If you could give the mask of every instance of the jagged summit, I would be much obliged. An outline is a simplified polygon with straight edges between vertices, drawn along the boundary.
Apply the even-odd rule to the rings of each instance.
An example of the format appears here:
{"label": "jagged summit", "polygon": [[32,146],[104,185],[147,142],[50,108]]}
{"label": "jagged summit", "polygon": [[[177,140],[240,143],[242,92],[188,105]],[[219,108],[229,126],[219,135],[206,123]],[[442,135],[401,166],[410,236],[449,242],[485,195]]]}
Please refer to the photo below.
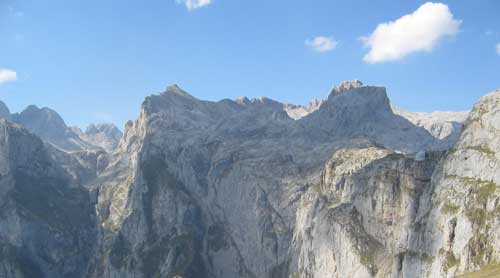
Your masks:
{"label": "jagged summit", "polygon": [[104,149],[110,151],[116,146],[121,136],[121,131],[113,125],[109,124],[105,124],[91,125],[84,134],[78,127],[68,127],[62,117],[55,111],[46,107],[41,108],[35,105],[29,105],[24,110],[19,113],[11,114],[8,108],[4,103],[0,101],[0,118],[10,121],[25,128],[30,132],[38,136],[44,141],[60,150],[68,152],[90,150]]}
{"label": "jagged summit", "polygon": [[173,85],[168,86],[163,94],[173,94],[189,98],[196,99],[195,97],[191,95],[181,88],[176,84],[171,84]]}
{"label": "jagged summit", "polygon": [[66,124],[62,118],[58,113],[51,109],[45,107],[41,108],[35,105],[30,105],[20,113],[16,113],[12,115],[13,121],[24,126],[29,130],[34,133],[47,140],[52,139],[59,141],[66,136],[65,135],[68,128]]}
{"label": "jagged summit", "polygon": [[391,108],[395,114],[399,115],[407,119],[414,124],[422,127],[429,131],[433,136],[439,139],[443,139],[447,138],[453,141],[457,141],[463,126],[463,124],[466,120],[470,112],[471,111],[445,111],[423,112],[410,112],[402,109],[391,103]]}
{"label": "jagged summit", "polygon": [[248,97],[244,96],[240,97],[239,97],[234,100],[237,103],[241,105],[247,105],[251,103],[250,99]]}
{"label": "jagged summit", "polygon": [[0,101],[0,118],[9,119],[10,119],[11,115],[10,116],[10,111],[6,104],[4,102]]}
{"label": "jagged summit", "polygon": [[[204,278],[263,277],[315,277],[392,278],[453,277],[500,261],[499,212],[497,204],[500,197],[499,155],[500,151],[500,93],[488,95],[475,106],[457,144],[450,151],[432,151],[442,142],[422,128],[392,112],[385,88],[364,85],[355,81],[338,85],[328,100],[313,101],[310,106],[316,109],[295,121],[285,114],[304,107],[284,104],[267,99],[226,99],[216,102],[193,99],[176,86],[163,94],[147,97],[138,120],[129,123],[119,146],[112,152],[61,152],[48,146],[24,129],[13,128],[0,119],[0,200],[0,277],[138,278],[179,276]],[[87,134],[97,135],[114,129],[107,125],[94,125],[85,130]],[[26,275],[9,275],[34,270]]]}
{"label": "jagged summit", "polygon": [[319,99],[313,99],[309,102],[308,106],[301,105],[285,104],[283,109],[287,112],[288,116],[295,120],[297,120],[303,118],[312,113],[320,108],[320,106],[327,100]]}
{"label": "jagged summit", "polygon": [[361,81],[357,80],[346,80],[348,81],[344,81],[337,85],[336,84],[330,93],[335,95],[355,88],[359,88],[364,86],[364,85]]}
{"label": "jagged summit", "polygon": [[92,145],[100,147],[109,152],[113,151],[117,146],[123,134],[114,124],[106,123],[99,124],[90,124],[85,130],[85,132],[81,132],[79,129],[77,132],[81,138],[87,142],[91,143]]}

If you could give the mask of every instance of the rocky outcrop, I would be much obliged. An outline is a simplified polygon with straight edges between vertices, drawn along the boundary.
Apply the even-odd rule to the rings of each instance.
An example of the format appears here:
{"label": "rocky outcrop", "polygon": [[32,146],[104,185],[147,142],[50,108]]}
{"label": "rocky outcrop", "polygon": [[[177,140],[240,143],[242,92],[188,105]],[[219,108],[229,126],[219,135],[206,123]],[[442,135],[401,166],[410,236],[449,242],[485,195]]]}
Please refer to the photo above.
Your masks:
{"label": "rocky outcrop", "polygon": [[394,113],[402,116],[418,126],[425,128],[430,134],[439,139],[443,140],[445,139],[451,141],[453,146],[459,138],[464,123],[469,115],[469,111],[452,112],[450,111],[438,111],[426,113],[427,112],[409,112],[401,109],[391,104]]}
{"label": "rocky outcrop", "polygon": [[[325,164],[336,150],[348,147],[366,148],[372,146],[389,153],[383,146],[389,146],[397,150],[414,152],[424,149],[441,148],[440,143],[425,130],[392,113],[384,88],[364,86],[359,83],[354,87],[347,83],[335,88],[327,101],[317,110],[298,120],[290,118],[281,103],[265,98],[254,100],[245,99],[210,102],[198,100],[176,86],[168,87],[167,92],[146,98],[138,121],[128,124],[118,152],[101,178],[98,211],[107,235],[98,260],[102,262],[95,270],[94,277],[149,277],[153,275],[171,276],[177,274],[189,277],[285,277],[300,270],[298,252],[293,243],[307,241],[296,236],[304,228],[302,223],[297,227],[297,212],[305,210],[301,200],[322,182],[321,177]],[[349,203],[342,207],[339,217],[348,221],[351,214],[359,214],[355,207]],[[420,194],[424,185],[404,184]],[[358,229],[358,222],[351,222],[353,229]],[[387,247],[391,255],[397,247]],[[405,161],[404,156],[395,154],[399,160]],[[401,171],[413,171],[402,166]],[[426,170],[424,176],[433,171]]]}
{"label": "rocky outcrop", "polygon": [[80,138],[91,145],[99,147],[109,152],[113,152],[116,148],[123,134],[115,125],[111,124],[90,124],[83,133],[79,128],[73,128]]}
{"label": "rocky outcrop", "polygon": [[335,141],[358,138],[365,139],[388,148],[405,152],[417,152],[423,150],[438,149],[446,149],[450,146],[448,142],[439,140],[430,135],[424,128],[418,127],[402,117],[393,113],[384,87],[366,86],[359,81],[348,81],[334,87],[327,100],[317,111],[302,119],[298,122],[318,136],[323,138],[331,143]]}
{"label": "rocky outcrop", "polygon": [[10,110],[4,102],[0,101],[0,118],[7,119],[5,120],[10,120],[11,118]]}
{"label": "rocky outcrop", "polygon": [[31,132],[35,134],[45,141],[62,150],[67,151],[78,151],[95,148],[91,145],[81,139],[72,129],[67,126],[64,121],[58,113],[48,108],[39,108],[33,105],[30,105],[20,113],[12,114],[12,121],[25,127]]}
{"label": "rocky outcrop", "polygon": [[[40,193],[30,186],[23,196],[33,192],[43,197],[37,205],[60,217],[27,218],[12,207],[8,206],[0,220],[0,239],[16,247],[41,269],[36,274],[42,277],[207,277],[211,278],[254,277],[284,278],[447,277],[478,270],[492,269],[499,260],[497,164],[500,92],[488,95],[475,106],[458,142],[450,149],[451,140],[436,138],[427,131],[393,112],[384,88],[363,85],[360,81],[348,81],[334,87],[328,98],[314,110],[297,117],[290,117],[289,106],[267,98],[227,100],[216,102],[198,100],[174,84],[163,93],[146,98],[137,121],[127,123],[124,134],[114,152],[88,150],[70,153],[46,145],[22,128],[15,127],[33,141],[7,140],[11,144],[37,146],[40,151],[15,147],[20,155],[0,155],[4,165],[30,165],[19,169],[38,180],[61,180],[42,189],[49,193],[53,186],[68,204]],[[69,266],[56,259],[44,261],[48,255],[37,253],[32,244],[51,241],[49,236],[33,239],[30,223],[43,232],[45,222],[53,223],[66,218],[68,213],[85,227],[69,221],[57,238],[65,241],[78,226],[73,243],[82,251],[68,255]],[[24,274],[9,275],[22,272],[24,259],[3,255],[0,259],[0,275],[7,272],[6,277],[29,277]],[[18,185],[9,174],[2,176],[1,192],[13,192]],[[43,158],[44,163],[28,164],[27,158],[19,162],[15,157],[29,157],[31,162]],[[83,247],[77,244],[83,238],[91,244]],[[0,200],[10,202],[10,194],[5,193]],[[13,240],[19,235],[26,235],[22,241]],[[38,164],[49,165],[40,170]],[[51,251],[61,247],[50,245]]]}
{"label": "rocky outcrop", "polygon": [[50,152],[38,138],[19,126],[9,123],[2,119],[0,123],[0,261],[0,277],[30,278],[35,277],[85,277],[93,251],[96,238],[95,214],[91,194],[73,181],[51,156]]}
{"label": "rocky outcrop", "polygon": [[4,103],[0,101],[0,117],[23,126],[46,142],[50,144],[54,147],[66,152],[93,151],[104,150],[111,153],[117,146],[122,134],[120,130],[112,124],[91,124],[83,133],[78,127],[68,127],[60,115],[54,110],[47,108],[39,108],[34,105],[30,105],[20,113],[11,114],[8,108]]}
{"label": "rocky outcrop", "polygon": [[426,272],[431,277],[448,277],[463,273],[481,269],[497,263],[500,259],[500,212],[498,205],[500,201],[500,170],[499,158],[500,142],[499,138],[500,122],[500,90],[484,96],[473,108],[458,142],[454,148],[450,150],[433,175],[430,191],[420,202],[420,209],[417,218],[417,224],[419,228],[414,231],[413,239],[410,246],[413,251],[419,254],[425,253],[434,259],[424,262],[410,258],[405,259],[403,266],[406,274],[417,270]]}
{"label": "rocky outcrop", "polygon": [[[326,165],[321,181],[302,198],[297,215],[297,228],[294,238],[294,244],[297,248],[297,267],[293,277],[401,277],[401,259],[408,251],[407,247],[410,243],[410,235],[417,215],[419,200],[425,190],[430,186],[431,176],[442,153],[429,153],[424,160],[417,160],[413,157],[374,147],[338,150]],[[425,277],[423,276],[405,276],[409,277]]]}
{"label": "rocky outcrop", "polygon": [[297,120],[305,117],[306,116],[319,109],[321,105],[326,101],[324,100],[313,99],[309,104],[308,106],[296,105],[290,104],[286,104],[284,105],[284,109],[290,118]]}

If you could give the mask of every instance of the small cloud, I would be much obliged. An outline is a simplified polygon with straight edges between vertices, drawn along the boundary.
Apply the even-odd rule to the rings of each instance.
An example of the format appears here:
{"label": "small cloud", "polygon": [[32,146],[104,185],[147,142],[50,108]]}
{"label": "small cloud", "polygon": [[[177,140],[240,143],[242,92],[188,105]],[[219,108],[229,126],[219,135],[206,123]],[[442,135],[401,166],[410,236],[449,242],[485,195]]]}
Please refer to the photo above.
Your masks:
{"label": "small cloud", "polygon": [[371,50],[363,57],[364,61],[371,63],[399,60],[412,53],[424,51],[429,52],[433,49],[442,38],[446,36],[453,36],[458,33],[462,21],[454,18],[447,5],[440,3],[433,3],[429,2],[424,4],[411,14],[405,15],[394,21],[379,24],[370,36],[361,38],[364,43]]}
{"label": "small cloud", "polygon": [[485,31],[484,35],[486,36],[490,36],[494,34],[495,33],[491,30],[486,30],[488,31]]}
{"label": "small cloud", "polygon": [[0,84],[6,83],[7,82],[16,81],[17,79],[17,73],[14,71],[6,69],[0,69]]}
{"label": "small cloud", "polygon": [[500,54],[500,44],[499,42],[496,46],[496,51],[499,56]]}
{"label": "small cloud", "polygon": [[203,7],[208,5],[211,4],[211,0],[177,0],[175,1],[179,4],[183,4],[188,8],[186,9],[191,10]]}
{"label": "small cloud", "polygon": [[328,52],[333,50],[337,47],[338,43],[338,41],[334,40],[333,37],[329,37],[319,36],[312,39],[305,40],[305,44],[310,47],[314,50],[321,53]]}

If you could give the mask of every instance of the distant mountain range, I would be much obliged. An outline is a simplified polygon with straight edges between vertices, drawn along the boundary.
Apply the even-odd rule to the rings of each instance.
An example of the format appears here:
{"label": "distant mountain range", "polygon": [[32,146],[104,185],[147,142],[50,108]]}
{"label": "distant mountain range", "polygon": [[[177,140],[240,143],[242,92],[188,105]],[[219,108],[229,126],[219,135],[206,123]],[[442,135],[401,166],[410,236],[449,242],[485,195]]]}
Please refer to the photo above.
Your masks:
{"label": "distant mountain range", "polygon": [[266,98],[207,101],[197,99],[175,85],[168,87],[165,92],[147,97],[142,104],[139,119],[127,122],[123,135],[114,125],[91,125],[85,131],[68,127],[54,110],[30,106],[20,113],[11,114],[5,104],[0,103],[0,177],[0,277],[44,277],[141,278],[158,277],[213,278],[276,278],[457,277],[461,275],[488,275],[500,272],[500,90],[486,95],[468,112],[417,113],[404,111],[391,104],[384,87],[368,86],[357,80],[343,82],[333,88],[326,100],[313,100],[309,106],[286,104]]}
{"label": "distant mountain range", "polygon": [[67,126],[59,114],[54,110],[47,108],[39,108],[34,105],[29,105],[23,112],[11,114],[6,104],[0,101],[0,117],[17,124],[21,125],[45,141],[62,150],[67,151],[78,151],[101,148],[107,151],[112,151],[117,145],[122,136],[122,132],[118,128],[112,124],[104,124],[90,125],[83,133],[79,128]]}

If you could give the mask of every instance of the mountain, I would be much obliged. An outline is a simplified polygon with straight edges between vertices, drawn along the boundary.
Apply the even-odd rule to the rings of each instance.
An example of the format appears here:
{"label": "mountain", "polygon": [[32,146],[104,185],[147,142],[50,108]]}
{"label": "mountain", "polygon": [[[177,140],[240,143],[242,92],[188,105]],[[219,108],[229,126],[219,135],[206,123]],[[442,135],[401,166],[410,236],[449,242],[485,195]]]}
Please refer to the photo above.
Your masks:
{"label": "mountain", "polygon": [[6,104],[4,102],[0,101],[0,118],[1,118],[5,119],[10,120],[11,116],[10,111]]}
{"label": "mountain", "polygon": [[8,108],[4,103],[0,101],[0,118],[16,123],[25,127],[31,132],[35,134],[48,143],[59,149],[69,152],[92,150],[103,149],[109,152],[113,151],[116,147],[122,135],[121,131],[112,124],[106,124],[90,125],[84,133],[78,128],[68,127],[60,115],[55,111],[49,108],[39,108],[34,105],[29,105],[26,109],[19,113],[11,114]]}
{"label": "mountain", "polygon": [[68,127],[58,113],[51,109],[47,108],[39,108],[34,105],[30,105],[20,113],[13,114],[11,117],[13,122],[22,125],[45,141],[65,151],[78,151],[86,149],[92,149],[91,145],[84,141]]}
{"label": "mountain", "polygon": [[95,212],[90,192],[79,185],[53,158],[51,152],[41,140],[22,127],[0,119],[0,208],[0,277],[83,277],[90,260],[96,239]]}
{"label": "mountain", "polygon": [[[28,140],[10,140],[13,131],[0,133],[0,165],[18,165],[19,175],[2,174],[0,200],[11,204],[0,219],[0,239],[8,244],[2,251],[14,246],[21,257],[0,256],[0,277],[32,277],[31,268],[38,277],[248,277],[291,278],[446,277],[476,271],[496,271],[500,248],[497,204],[500,199],[498,168],[500,91],[487,95],[474,106],[457,142],[436,138],[425,129],[394,113],[384,87],[365,86],[359,81],[348,81],[334,87],[326,100],[313,109],[290,116],[290,105],[266,98],[211,101],[198,100],[174,84],[161,94],[146,97],[137,120],[128,122],[120,142],[114,151],[68,153],[44,144],[22,127],[5,124]],[[19,182],[25,175],[37,180],[48,181],[37,209],[24,213],[16,208],[31,208],[32,203],[19,201],[36,199],[39,194],[34,182]],[[63,244],[39,250],[39,246],[51,241],[33,232],[32,227],[42,230],[54,226]],[[26,218],[38,211],[46,211],[48,216]],[[11,199],[15,191],[21,190],[22,199]],[[57,260],[42,250],[56,250]],[[58,220],[76,219],[61,227]],[[29,157],[41,162],[35,164],[19,157]],[[74,233],[73,243],[65,239]],[[62,192],[50,194],[52,187]],[[22,226],[17,222],[7,219],[22,219]],[[69,263],[61,263],[66,254]],[[25,144],[37,149],[22,148]],[[79,245],[82,239],[89,245]],[[21,234],[25,239],[15,241]]]}
{"label": "mountain", "polygon": [[111,124],[90,124],[83,133],[79,128],[72,128],[78,134],[81,139],[90,144],[101,148],[111,153],[117,146],[123,134],[115,125]]}
{"label": "mountain", "polygon": [[309,104],[308,106],[297,105],[289,104],[285,104],[283,109],[285,110],[290,118],[297,120],[306,116],[319,109],[320,107],[324,102],[324,100],[313,99]]}
{"label": "mountain", "polygon": [[431,272],[454,275],[469,271],[483,268],[486,274],[493,266],[500,270],[496,265],[500,257],[500,210],[498,204],[500,200],[500,139],[500,89],[483,97],[473,108],[466,122],[458,142],[447,154],[433,173],[431,192],[427,193],[420,201],[416,224],[420,228],[415,231],[414,240],[411,241],[410,250],[419,254],[428,254],[435,259],[421,263],[417,263],[413,260],[406,260],[402,263],[407,266],[408,272],[418,269]]}
{"label": "mountain", "polygon": [[409,112],[392,105],[393,112],[407,119],[414,124],[422,127],[429,131],[435,138],[442,139],[449,138],[456,142],[463,127],[463,124],[466,120],[469,114],[469,111],[451,112],[453,111],[438,111],[426,113],[427,112]]}

